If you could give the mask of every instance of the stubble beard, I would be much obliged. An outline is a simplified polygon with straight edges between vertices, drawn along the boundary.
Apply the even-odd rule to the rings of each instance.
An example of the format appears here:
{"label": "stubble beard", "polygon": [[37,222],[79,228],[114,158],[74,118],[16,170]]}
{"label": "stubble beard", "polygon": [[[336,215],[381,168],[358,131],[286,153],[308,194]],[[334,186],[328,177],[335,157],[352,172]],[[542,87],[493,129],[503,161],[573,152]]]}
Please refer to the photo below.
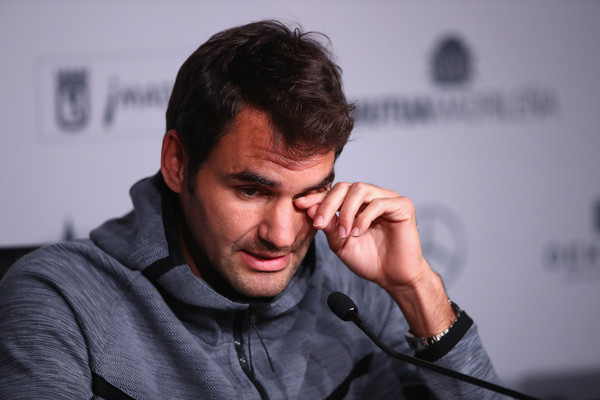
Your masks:
{"label": "stubble beard", "polygon": [[[286,249],[275,249],[263,243],[250,243],[238,241],[233,244],[228,257],[220,260],[211,260],[211,269],[218,274],[227,285],[227,288],[223,288],[227,297],[244,297],[256,299],[261,298],[272,298],[278,295],[286,289],[305,257],[311,242],[314,237],[314,233],[309,233],[297,239],[291,247]],[[288,265],[280,271],[270,272],[249,270],[240,258],[239,253],[242,251],[257,253],[268,251],[280,253],[291,253],[291,259]]]}

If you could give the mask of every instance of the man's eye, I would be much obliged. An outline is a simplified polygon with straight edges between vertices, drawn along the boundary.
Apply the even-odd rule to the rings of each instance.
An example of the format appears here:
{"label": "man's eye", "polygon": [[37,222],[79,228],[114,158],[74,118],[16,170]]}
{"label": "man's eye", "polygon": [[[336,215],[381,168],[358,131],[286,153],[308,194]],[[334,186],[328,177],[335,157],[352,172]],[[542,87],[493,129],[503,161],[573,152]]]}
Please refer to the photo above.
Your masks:
{"label": "man's eye", "polygon": [[257,188],[253,187],[238,187],[237,189],[240,194],[245,197],[253,197],[257,196],[260,192]]}

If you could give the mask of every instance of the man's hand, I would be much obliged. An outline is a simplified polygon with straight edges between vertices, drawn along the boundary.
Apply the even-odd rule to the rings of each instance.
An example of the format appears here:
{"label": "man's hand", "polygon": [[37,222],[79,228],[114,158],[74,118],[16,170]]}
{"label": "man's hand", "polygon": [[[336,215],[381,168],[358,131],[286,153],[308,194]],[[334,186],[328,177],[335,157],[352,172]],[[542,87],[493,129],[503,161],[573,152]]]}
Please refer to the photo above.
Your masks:
{"label": "man's hand", "polygon": [[396,290],[416,284],[430,269],[422,254],[421,247],[416,225],[414,208],[410,200],[392,191],[363,183],[338,183],[328,192],[307,195],[296,200],[296,206],[305,210],[313,220],[314,227],[325,232],[331,248],[350,269],[358,275],[368,280],[375,282],[387,290]]}
{"label": "man's hand", "polygon": [[454,320],[454,315],[448,303],[441,279],[432,270],[423,256],[415,218],[415,211],[411,200],[392,191],[364,183],[337,183],[329,192],[306,195],[295,200],[296,206],[307,211],[308,216],[312,219],[315,228],[323,230],[327,237],[330,247],[347,266],[360,277],[377,283],[389,293],[398,303],[409,323],[414,334],[424,336],[430,336],[445,330]]}

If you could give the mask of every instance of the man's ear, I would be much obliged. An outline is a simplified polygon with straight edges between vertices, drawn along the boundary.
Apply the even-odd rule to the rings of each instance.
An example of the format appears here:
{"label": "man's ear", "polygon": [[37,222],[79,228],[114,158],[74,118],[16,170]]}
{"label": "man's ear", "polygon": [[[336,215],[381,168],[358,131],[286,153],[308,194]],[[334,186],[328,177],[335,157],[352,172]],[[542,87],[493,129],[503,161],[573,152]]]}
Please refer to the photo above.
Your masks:
{"label": "man's ear", "polygon": [[168,130],[164,136],[162,144],[161,161],[161,172],[165,182],[170,189],[177,193],[181,193],[186,188],[186,175],[188,159],[178,134],[177,130]]}

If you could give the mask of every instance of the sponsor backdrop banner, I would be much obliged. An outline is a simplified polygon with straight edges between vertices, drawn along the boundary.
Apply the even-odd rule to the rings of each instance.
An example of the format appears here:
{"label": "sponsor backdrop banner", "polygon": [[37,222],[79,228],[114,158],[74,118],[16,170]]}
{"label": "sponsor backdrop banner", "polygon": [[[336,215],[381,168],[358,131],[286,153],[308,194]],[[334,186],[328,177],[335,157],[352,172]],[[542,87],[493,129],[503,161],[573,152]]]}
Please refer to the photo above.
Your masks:
{"label": "sponsor backdrop banner", "polygon": [[158,170],[165,109],[176,72],[186,57],[212,34],[227,27],[269,17],[300,22],[306,29],[326,32],[343,71],[347,95],[357,103],[354,138],[336,165],[339,180],[364,181],[392,188],[415,201],[424,250],[432,265],[444,276],[450,296],[474,317],[499,374],[510,385],[536,395],[560,398],[587,398],[600,396],[600,347],[596,333],[600,331],[600,138],[599,133],[600,1],[585,1],[407,2],[242,2],[139,2],[13,1],[0,1],[0,62],[2,141],[0,147],[0,184],[3,193],[0,211],[0,247],[26,246],[83,236],[105,219],[124,214],[131,208],[127,190],[135,181]]}

